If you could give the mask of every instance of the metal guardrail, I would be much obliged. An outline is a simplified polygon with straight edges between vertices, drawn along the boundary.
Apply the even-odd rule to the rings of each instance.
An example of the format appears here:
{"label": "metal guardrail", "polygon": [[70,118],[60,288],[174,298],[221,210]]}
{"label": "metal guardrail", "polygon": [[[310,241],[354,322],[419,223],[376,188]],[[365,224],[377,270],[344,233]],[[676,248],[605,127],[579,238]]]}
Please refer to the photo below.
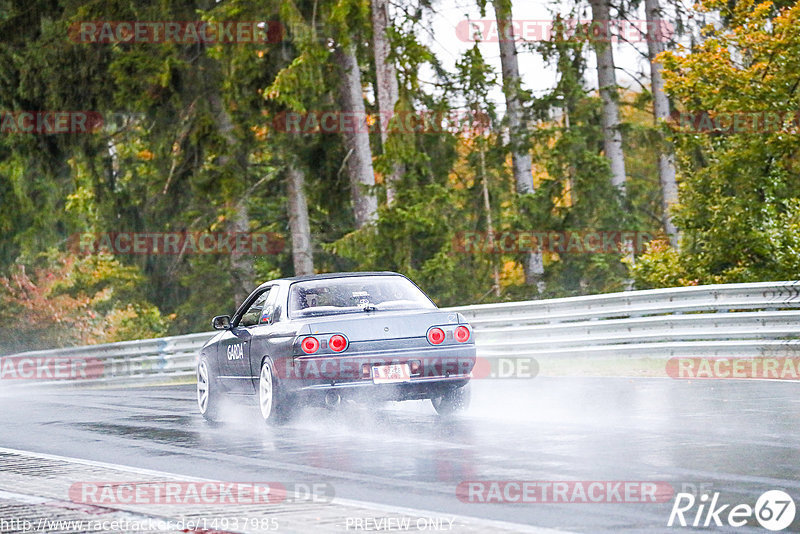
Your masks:
{"label": "metal guardrail", "polygon": [[[638,357],[659,358],[701,356],[720,356],[746,358],[765,356],[800,356],[800,281],[682,287],[534,301],[455,307],[446,309],[463,313],[474,327],[479,356],[487,358],[503,356],[530,356],[539,358],[596,357]],[[21,353],[3,358],[32,358],[74,357],[97,359],[102,367],[92,383],[136,383],[185,379],[193,376],[197,352],[214,332],[82,347]]]}

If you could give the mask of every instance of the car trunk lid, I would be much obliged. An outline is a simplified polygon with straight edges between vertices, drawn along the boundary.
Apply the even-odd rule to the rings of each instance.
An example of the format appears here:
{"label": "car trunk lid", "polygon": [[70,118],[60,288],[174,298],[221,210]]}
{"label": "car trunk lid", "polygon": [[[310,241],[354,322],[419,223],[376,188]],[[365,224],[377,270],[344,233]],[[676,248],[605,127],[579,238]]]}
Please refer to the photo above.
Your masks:
{"label": "car trunk lid", "polygon": [[314,318],[308,325],[311,334],[343,333],[352,342],[375,341],[391,339],[418,338],[425,337],[430,327],[460,323],[458,313],[438,310],[405,310],[403,311],[386,311],[364,312]]}

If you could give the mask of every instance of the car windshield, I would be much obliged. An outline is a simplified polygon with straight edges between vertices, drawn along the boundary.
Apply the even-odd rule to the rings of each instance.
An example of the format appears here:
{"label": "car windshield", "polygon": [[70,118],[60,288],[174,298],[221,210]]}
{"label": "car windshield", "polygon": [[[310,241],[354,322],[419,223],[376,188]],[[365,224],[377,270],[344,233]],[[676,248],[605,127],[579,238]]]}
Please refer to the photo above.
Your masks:
{"label": "car windshield", "polygon": [[291,286],[289,298],[289,313],[291,318],[298,318],[310,316],[393,310],[416,309],[435,309],[435,306],[425,294],[410,281],[400,276],[365,276],[361,277],[347,277],[297,282]]}

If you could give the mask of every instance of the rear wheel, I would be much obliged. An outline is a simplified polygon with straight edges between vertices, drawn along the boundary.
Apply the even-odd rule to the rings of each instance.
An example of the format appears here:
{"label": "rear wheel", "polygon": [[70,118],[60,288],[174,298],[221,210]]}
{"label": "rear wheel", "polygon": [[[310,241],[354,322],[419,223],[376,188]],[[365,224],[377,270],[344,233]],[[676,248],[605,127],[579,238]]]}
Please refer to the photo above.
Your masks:
{"label": "rear wheel", "polygon": [[204,418],[210,421],[215,421],[219,419],[220,394],[217,383],[209,364],[207,357],[203,356],[198,362],[197,371],[197,400],[200,411]]}
{"label": "rear wheel", "polygon": [[271,362],[270,360],[265,360],[262,364],[261,371],[259,376],[258,401],[262,417],[266,423],[282,422],[286,420],[290,415],[288,399],[282,399],[278,393],[278,382],[274,375]]}
{"label": "rear wheel", "polygon": [[431,398],[431,403],[439,415],[449,415],[465,411],[470,406],[471,392],[469,385],[467,385],[453,389],[448,390],[444,395]]}

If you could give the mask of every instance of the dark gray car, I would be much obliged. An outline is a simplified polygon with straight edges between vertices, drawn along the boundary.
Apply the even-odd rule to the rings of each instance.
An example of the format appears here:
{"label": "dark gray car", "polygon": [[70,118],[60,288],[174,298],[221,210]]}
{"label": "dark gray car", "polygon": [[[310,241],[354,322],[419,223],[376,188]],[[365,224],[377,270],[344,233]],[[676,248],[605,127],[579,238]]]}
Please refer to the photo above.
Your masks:
{"label": "dark gray car", "polygon": [[197,366],[198,405],[203,416],[212,421],[220,416],[220,402],[224,396],[256,398],[265,420],[281,419],[300,406],[312,403],[336,406],[344,399],[361,400],[393,400],[430,399],[439,414],[449,414],[465,408],[469,402],[468,384],[476,353],[472,328],[461,314],[440,310],[416,285],[403,275],[387,272],[325,274],[272,280],[258,287],[232,316],[216,316],[212,326],[220,331],[201,348]]}

